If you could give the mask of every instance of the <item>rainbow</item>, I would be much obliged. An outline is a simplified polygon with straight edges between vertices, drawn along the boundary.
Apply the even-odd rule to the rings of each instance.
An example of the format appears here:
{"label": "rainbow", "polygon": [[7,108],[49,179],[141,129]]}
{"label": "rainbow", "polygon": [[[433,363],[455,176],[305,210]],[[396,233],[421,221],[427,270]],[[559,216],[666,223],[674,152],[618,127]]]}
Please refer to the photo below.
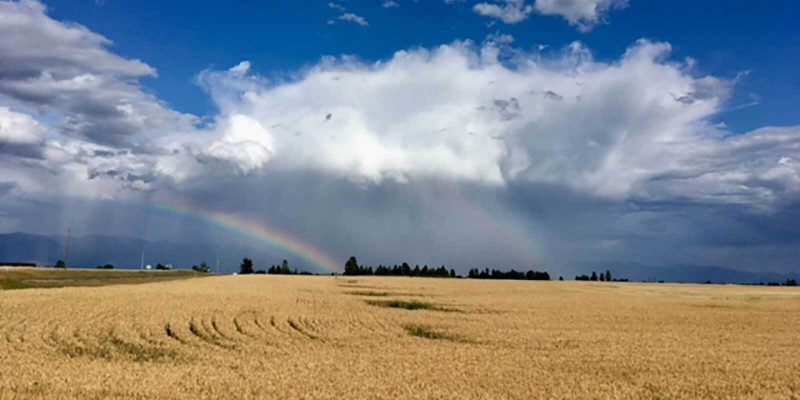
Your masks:
{"label": "rainbow", "polygon": [[277,250],[285,251],[300,257],[304,260],[327,272],[338,272],[338,263],[329,255],[323,251],[288,234],[277,230],[267,225],[258,223],[235,214],[225,213],[191,204],[185,202],[180,204],[163,202],[150,203],[157,209],[172,214],[181,215],[197,219],[218,227],[265,243]]}

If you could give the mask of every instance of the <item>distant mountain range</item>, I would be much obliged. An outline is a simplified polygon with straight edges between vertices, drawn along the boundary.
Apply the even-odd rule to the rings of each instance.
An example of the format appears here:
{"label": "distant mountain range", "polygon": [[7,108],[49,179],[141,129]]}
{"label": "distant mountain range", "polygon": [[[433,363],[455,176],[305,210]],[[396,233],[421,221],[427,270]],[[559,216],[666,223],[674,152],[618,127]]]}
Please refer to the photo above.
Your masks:
{"label": "distant mountain range", "polygon": [[741,283],[748,284],[752,283],[785,282],[787,278],[796,278],[798,277],[772,272],[752,272],[717,266],[695,265],[671,265],[657,266],[635,263],[616,262],[618,263],[608,263],[586,264],[581,269],[582,273],[590,275],[592,271],[600,272],[611,271],[613,278],[626,278],[632,281],[662,281],[669,282],[702,283],[708,281],[716,283]]}
{"label": "distant mountain range", "polygon": [[[217,243],[182,243],[163,241],[151,241],[121,236],[90,235],[71,238],[69,262],[71,266],[91,267],[111,263],[117,268],[138,269],[144,252],[146,264],[170,263],[177,267],[187,268],[204,261],[214,268],[219,257],[222,272],[235,272],[242,257],[255,257],[257,269],[267,269],[270,264],[280,264],[280,258],[268,254],[268,250],[256,251],[244,247],[228,246],[221,248]],[[770,272],[749,272],[719,266],[679,265],[651,266],[643,264],[619,262],[615,263],[604,262],[580,265],[576,270],[589,275],[592,271],[603,272],[610,269],[614,278],[626,278],[632,281],[657,281],[699,283],[709,281],[717,283],[738,283],[783,282],[788,278],[799,278],[800,274],[793,276]],[[53,265],[58,259],[64,259],[65,237],[18,233],[0,234],[0,262],[32,262],[41,265]],[[563,275],[565,279],[571,280],[575,277]],[[559,276],[551,271],[553,277]]]}
{"label": "distant mountain range", "polygon": [[[207,243],[179,243],[164,241],[148,241],[141,239],[119,236],[90,235],[70,237],[69,256],[69,265],[77,267],[91,267],[111,263],[117,268],[130,269],[139,269],[144,254],[144,263],[154,266],[158,263],[170,263],[177,267],[187,268],[204,261],[215,268],[217,257],[220,258],[222,270],[226,272],[234,272],[238,267],[238,262],[245,256],[253,257],[252,251],[242,248],[220,248],[216,245]],[[58,260],[65,258],[65,237],[37,235],[17,232],[17,233],[0,234],[0,262],[32,262],[41,265],[53,265]],[[272,261],[275,265],[279,263],[280,259]],[[259,264],[258,268],[269,268]]]}

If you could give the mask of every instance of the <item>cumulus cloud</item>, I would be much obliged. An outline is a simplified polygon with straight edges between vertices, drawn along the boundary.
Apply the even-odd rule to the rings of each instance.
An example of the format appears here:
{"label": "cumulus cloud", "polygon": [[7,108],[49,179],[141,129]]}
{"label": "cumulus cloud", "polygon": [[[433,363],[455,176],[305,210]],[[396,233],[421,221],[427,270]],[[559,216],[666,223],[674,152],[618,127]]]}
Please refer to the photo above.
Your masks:
{"label": "cumulus cloud", "polygon": [[480,15],[498,19],[507,24],[515,24],[523,21],[527,19],[535,8],[531,4],[526,4],[526,0],[503,0],[502,2],[496,3],[479,3],[473,6],[473,10]]}
{"label": "cumulus cloud", "polygon": [[369,24],[366,19],[358,15],[353,13],[347,12],[337,17],[337,20],[341,21],[350,22],[362,26],[368,26]]}
{"label": "cumulus cloud", "polygon": [[536,13],[543,15],[551,15],[560,16],[581,31],[585,33],[598,24],[605,22],[606,15],[610,10],[625,8],[628,0],[540,0],[530,3],[525,0],[497,0],[491,3],[485,2],[476,4],[472,9],[478,14],[500,20],[507,24],[515,24],[526,20],[531,14]]}
{"label": "cumulus cloud", "polygon": [[[669,61],[670,44],[642,40],[632,45],[620,59],[610,63],[596,62],[587,48],[577,41],[549,58],[517,51],[504,58],[498,48],[511,46],[513,36],[492,34],[482,46],[460,41],[433,49],[401,50],[388,60],[366,64],[348,57],[325,59],[288,82],[275,83],[251,72],[247,60],[225,71],[205,71],[197,78],[221,110],[216,123],[201,131],[185,125],[176,130],[172,115],[187,123],[194,118],[176,113],[142,91],[120,71],[129,69],[132,76],[150,71],[136,62],[120,59],[101,47],[105,40],[81,27],[52,22],[38,3],[3,4],[3,12],[37,22],[64,37],[76,37],[114,68],[80,70],[81,62],[70,61],[73,76],[58,79],[35,57],[26,62],[18,49],[3,48],[24,65],[14,65],[17,71],[29,71],[37,85],[52,80],[51,89],[64,86],[71,95],[40,102],[60,113],[76,117],[68,100],[93,98],[114,110],[109,125],[138,121],[127,127],[142,147],[120,147],[100,133],[86,136],[87,141],[69,141],[76,129],[74,121],[55,125],[61,135],[41,150],[51,163],[69,164],[89,180],[115,179],[141,189],[151,189],[157,181],[180,182],[223,167],[240,174],[257,173],[266,169],[320,171],[364,183],[401,182],[424,178],[452,179],[500,187],[516,182],[555,184],[603,198],[664,200],[678,197],[697,201],[744,204],[765,207],[792,201],[797,191],[796,128],[768,129],[734,138],[710,121],[726,100],[734,82],[711,76],[693,76],[689,65]],[[40,143],[44,130],[33,117],[2,108],[2,140],[16,145]],[[3,79],[2,95],[15,98],[19,91],[9,90],[32,82],[11,76]],[[79,114],[90,125],[106,124],[106,111]],[[54,55],[49,62],[55,66],[66,64],[69,57]],[[148,139],[148,129],[162,134]],[[126,159],[115,164],[109,158]]]}
{"label": "cumulus cloud", "polygon": [[[768,204],[795,193],[796,182],[786,177],[799,174],[793,161],[798,155],[790,132],[763,131],[732,138],[710,121],[726,101],[732,82],[711,76],[693,77],[687,65],[669,61],[670,45],[642,40],[632,46],[619,60],[608,64],[594,61],[589,50],[577,42],[552,59],[517,53],[513,60],[499,60],[492,40],[482,47],[458,42],[431,50],[398,51],[390,60],[373,64],[360,63],[350,59],[326,60],[292,82],[276,85],[250,83],[246,92],[229,91],[228,74],[221,73],[208,87],[213,97],[219,100],[224,115],[247,115],[270,132],[262,134],[274,144],[274,153],[264,151],[261,161],[274,160],[274,168],[323,170],[359,181],[379,183],[387,179],[404,182],[415,177],[442,177],[502,186],[511,182],[558,184],[602,198],[663,200],[676,196],[723,203]],[[770,147],[768,151],[735,151],[751,141]],[[752,158],[739,167],[728,159],[746,153]],[[244,162],[242,170],[252,170],[258,163]],[[241,76],[231,76],[233,86],[241,86]],[[770,181],[760,185],[756,177]],[[742,193],[731,196],[733,188]],[[695,183],[691,177],[703,177]]]}
{"label": "cumulus cloud", "polygon": [[329,2],[328,5],[329,8],[340,11],[344,11],[347,9],[342,5],[337,3]]}
{"label": "cumulus cloud", "polygon": [[608,12],[613,9],[619,9],[627,7],[629,1],[625,0],[536,0],[533,6],[534,10],[543,15],[555,15],[560,16],[577,28],[582,31],[589,31],[596,25],[604,21]]}
{"label": "cumulus cloud", "polygon": [[385,8],[395,8],[399,7],[399,4],[396,2],[392,0],[387,0],[382,3],[382,7]]}
{"label": "cumulus cloud", "polygon": [[152,76],[156,74],[153,68],[137,60],[128,60],[108,51],[104,48],[111,44],[111,40],[90,31],[80,24],[58,22],[48,17],[44,5],[35,1],[24,1],[20,2],[0,2],[0,17],[3,21],[0,25],[0,34],[4,39],[0,44],[0,53],[4,54],[0,62],[0,76],[22,78],[38,77],[43,71],[66,76],[79,76],[87,72],[106,73],[127,77]]}
{"label": "cumulus cloud", "polygon": [[[127,125],[139,146],[123,146],[107,139],[105,132],[74,139],[75,123],[57,123],[53,129],[61,133],[40,152],[49,162],[90,182],[115,180],[133,189],[152,190],[159,184],[176,184],[211,173],[257,174],[266,171],[315,171],[369,184],[433,178],[477,183],[497,188],[517,183],[561,185],[591,196],[620,200],[639,199],[658,201],[680,198],[694,201],[742,204],[765,208],[794,201],[797,188],[797,150],[792,138],[796,128],[764,130],[734,138],[710,121],[727,99],[734,82],[711,76],[693,76],[690,66],[669,60],[670,44],[640,40],[614,62],[595,62],[588,48],[577,42],[548,57],[516,50],[504,55],[500,48],[511,48],[512,36],[495,34],[482,45],[458,41],[435,48],[400,51],[387,60],[365,64],[350,57],[326,58],[287,81],[273,82],[252,72],[247,60],[225,71],[204,71],[198,78],[221,112],[205,130],[174,123],[193,120],[163,106],[116,70],[79,71],[80,63],[72,62],[74,75],[61,79],[40,70],[33,81],[52,80],[54,89],[65,85],[70,96],[55,94],[55,100],[42,102],[57,112],[87,120],[87,124]],[[101,40],[83,28],[53,22],[36,3],[14,4],[21,19],[34,17],[76,36],[94,38],[86,44],[98,54],[109,55]],[[35,120],[6,111],[4,119],[25,127],[14,130],[15,140],[41,140]],[[68,99],[95,99],[115,112],[75,112]],[[4,96],[17,96],[10,87],[27,85],[31,80],[9,77],[0,91]],[[127,66],[137,77],[139,63],[120,59],[115,65]],[[14,66],[19,70],[35,71],[45,67],[32,60],[34,67]],[[54,56],[53,65],[65,64],[64,57]]]}
{"label": "cumulus cloud", "polygon": [[23,113],[15,112],[6,107],[0,106],[0,144],[34,145],[41,142],[44,134],[43,129],[39,123],[29,115]]}
{"label": "cumulus cloud", "polygon": [[215,160],[228,162],[235,165],[243,174],[262,167],[270,160],[274,151],[271,135],[255,120],[243,115],[236,114],[231,116],[227,121],[220,138],[206,147],[198,157],[199,162],[205,162]]}
{"label": "cumulus cloud", "polygon": [[0,3],[0,67],[0,101],[58,115],[62,132],[77,138],[84,138],[95,142],[118,146],[133,146],[143,143],[161,129],[190,130],[195,118],[171,110],[153,96],[141,91],[136,78],[156,76],[156,70],[141,61],[122,58],[107,49],[111,41],[77,24],[58,22],[48,17],[44,5],[34,1]]}
{"label": "cumulus cloud", "polygon": [[0,106],[0,154],[12,155],[27,158],[37,158],[41,157],[40,147],[44,139],[44,128],[33,118],[27,114],[13,111],[6,107]]}

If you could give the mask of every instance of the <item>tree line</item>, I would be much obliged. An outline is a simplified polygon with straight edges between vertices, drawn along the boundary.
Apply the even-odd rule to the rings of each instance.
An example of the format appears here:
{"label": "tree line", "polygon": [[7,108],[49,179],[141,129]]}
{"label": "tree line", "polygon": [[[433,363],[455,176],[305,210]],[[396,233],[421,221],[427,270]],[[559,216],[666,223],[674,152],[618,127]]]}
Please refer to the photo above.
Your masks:
{"label": "tree line", "polygon": [[[412,268],[407,262],[397,265],[390,266],[380,265],[376,267],[359,265],[357,259],[353,255],[345,264],[344,275],[404,276],[422,277],[462,278],[453,268],[449,269],[443,265],[437,268],[417,265]],[[486,268],[482,270],[477,268],[473,268],[468,271],[467,278],[476,279],[538,280],[552,280],[548,272],[531,270],[525,271],[517,271],[513,269],[506,271]],[[287,260],[283,259],[280,265],[272,265],[266,270],[257,270],[252,259],[244,258],[240,264],[239,274],[272,274],[295,275],[314,275],[309,272],[291,268]],[[575,281],[629,282],[629,279],[618,279],[613,277],[610,270],[598,273],[592,270],[591,275],[581,274],[575,276]],[[798,283],[796,279],[787,278],[784,282],[751,283],[751,285],[797,287]],[[193,271],[204,273],[211,273],[211,268],[205,261],[197,265],[191,266]],[[173,266],[157,263],[155,270],[170,270]],[[68,265],[62,260],[58,260],[53,267],[65,269]],[[95,267],[99,269],[114,269],[113,265],[109,263]],[[24,263],[7,263],[6,264],[21,265]],[[707,281],[703,283],[710,284],[714,282]],[[562,276],[557,280],[563,280]],[[665,281],[657,281],[661,284]]]}
{"label": "tree line", "polygon": [[467,277],[475,279],[500,279],[523,280],[551,280],[549,273],[545,271],[539,271],[529,270],[525,272],[512,269],[509,271],[503,271],[494,269],[490,270],[488,268],[481,270],[474,268],[469,270]]}
{"label": "tree line", "polygon": [[[345,265],[344,275],[364,275],[387,276],[433,277],[450,278],[461,278],[453,268],[448,269],[446,266],[434,267],[422,266],[416,265],[412,268],[407,262],[397,265],[390,266],[378,265],[375,269],[371,266],[366,266],[360,265],[355,257],[350,257]],[[485,269],[481,270],[474,268],[469,271],[467,278],[478,279],[495,279],[550,280],[550,276],[548,272],[532,271],[522,272],[513,270],[507,271]]]}
{"label": "tree line", "polygon": [[375,268],[368,266],[359,265],[356,257],[350,257],[345,264],[344,275],[366,275],[389,276],[410,276],[433,277],[457,277],[454,269],[449,270],[443,265],[437,268],[430,268],[426,265],[421,268],[417,264],[413,269],[409,264],[405,262],[400,265],[389,266],[379,265]]}
{"label": "tree line", "polygon": [[280,265],[272,265],[266,270],[261,269],[257,270],[252,259],[248,258],[244,258],[240,264],[239,274],[247,275],[248,274],[271,274],[294,275],[314,275],[309,272],[291,268],[287,260],[283,259]]}
{"label": "tree line", "polygon": [[601,272],[599,275],[594,271],[592,271],[591,276],[585,274],[577,275],[575,278],[576,281],[593,281],[624,282],[628,282],[628,279],[613,279],[610,271],[606,269],[605,273]]}
{"label": "tree line", "polygon": [[778,286],[797,287],[798,283],[796,279],[792,279],[788,278],[783,282],[776,282],[772,281],[765,284],[764,282],[761,282],[757,285],[764,286]]}

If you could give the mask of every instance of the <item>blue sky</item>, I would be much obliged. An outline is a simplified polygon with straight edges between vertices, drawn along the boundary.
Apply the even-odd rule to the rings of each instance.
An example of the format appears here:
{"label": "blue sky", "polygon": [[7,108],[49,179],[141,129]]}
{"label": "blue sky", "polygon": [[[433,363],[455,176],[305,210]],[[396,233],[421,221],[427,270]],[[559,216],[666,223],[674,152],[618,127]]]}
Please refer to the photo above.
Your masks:
{"label": "blue sky", "polygon": [[748,1],[713,2],[679,1],[631,1],[625,9],[610,11],[606,24],[597,25],[591,32],[581,33],[558,17],[535,15],[517,24],[507,24],[478,15],[472,11],[473,2],[462,1],[450,5],[438,0],[398,1],[399,7],[384,8],[381,1],[349,1],[337,3],[368,21],[368,27],[345,23],[326,24],[343,12],[328,6],[329,1],[250,1],[225,3],[186,1],[140,1],[134,6],[122,1],[59,1],[47,1],[51,15],[58,19],[78,22],[114,41],[113,51],[125,56],[143,60],[158,70],[159,78],[143,80],[144,84],[177,109],[196,114],[213,114],[214,106],[194,82],[197,72],[209,68],[225,68],[250,59],[254,71],[268,76],[285,74],[317,61],[324,55],[350,54],[369,60],[388,59],[395,51],[419,46],[431,47],[466,38],[480,43],[490,33],[512,34],[518,47],[532,48],[542,44],[560,48],[576,40],[586,43],[598,59],[616,59],[631,43],[641,38],[670,42],[675,59],[690,57],[696,59],[699,72],[729,78],[748,71],[739,83],[728,107],[732,109],[758,101],[757,105],[724,112],[716,118],[729,125],[734,132],[744,132],[767,124],[780,125],[797,124],[799,119],[800,87],[800,31],[797,27],[800,3],[789,0],[770,1],[756,6]]}
{"label": "blue sky", "polygon": [[256,259],[303,261],[303,256],[251,236],[217,230],[204,219],[162,211],[183,207],[254,224],[334,260],[356,255],[365,263],[449,264],[464,272],[470,267],[538,268],[568,275],[589,265],[621,263],[654,267],[714,265],[750,271],[797,272],[800,247],[800,98],[798,1],[714,2],[618,0],[433,0],[224,2],[0,1],[0,231],[47,234],[119,235],[155,241],[192,242],[233,263],[243,255],[226,252],[225,248],[248,249]]}

